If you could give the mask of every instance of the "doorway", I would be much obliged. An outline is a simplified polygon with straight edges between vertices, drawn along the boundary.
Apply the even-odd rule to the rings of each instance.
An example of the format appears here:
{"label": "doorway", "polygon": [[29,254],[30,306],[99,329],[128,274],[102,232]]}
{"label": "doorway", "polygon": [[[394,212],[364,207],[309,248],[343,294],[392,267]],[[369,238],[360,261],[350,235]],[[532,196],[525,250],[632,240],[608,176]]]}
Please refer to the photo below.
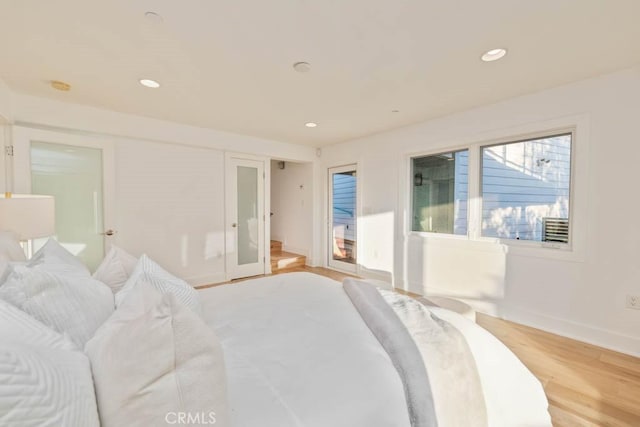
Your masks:
{"label": "doorway", "polygon": [[329,267],[351,272],[355,272],[357,267],[357,165],[348,165],[329,169],[329,180],[328,184],[329,192],[329,220],[328,263]]}
{"label": "doorway", "polygon": [[271,220],[270,225],[271,247],[270,256],[272,273],[297,270],[307,265],[313,251],[313,217],[314,213],[313,206],[313,162],[299,162],[271,159],[271,165],[270,202]]}

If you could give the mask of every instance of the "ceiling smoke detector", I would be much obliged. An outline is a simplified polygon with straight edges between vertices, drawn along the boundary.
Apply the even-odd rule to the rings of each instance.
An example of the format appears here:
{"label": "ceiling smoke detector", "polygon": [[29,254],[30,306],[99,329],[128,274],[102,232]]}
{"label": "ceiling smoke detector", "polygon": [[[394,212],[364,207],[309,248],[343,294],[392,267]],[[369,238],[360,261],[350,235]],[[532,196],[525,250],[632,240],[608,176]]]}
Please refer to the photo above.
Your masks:
{"label": "ceiling smoke detector", "polygon": [[310,71],[311,70],[311,66],[309,63],[305,62],[297,62],[293,64],[293,66],[294,70],[300,73],[306,73]]}

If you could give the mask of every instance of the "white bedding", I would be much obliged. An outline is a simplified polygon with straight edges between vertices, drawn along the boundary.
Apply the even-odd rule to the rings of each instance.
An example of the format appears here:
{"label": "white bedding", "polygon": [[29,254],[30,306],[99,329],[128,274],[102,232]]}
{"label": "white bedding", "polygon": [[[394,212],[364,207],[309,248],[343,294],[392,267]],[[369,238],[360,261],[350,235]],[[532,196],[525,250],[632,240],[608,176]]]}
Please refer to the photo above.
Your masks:
{"label": "white bedding", "polygon": [[[297,426],[372,427],[409,426],[408,414],[401,381],[387,354],[363,321],[339,283],[317,275],[306,273],[291,273],[206,289],[200,292],[205,321],[215,329],[224,348],[227,371],[229,399],[234,427],[272,426],[277,427]],[[513,354],[493,336],[472,322],[450,311],[434,308],[434,313],[455,326],[465,335],[476,361],[487,407],[488,425],[498,427],[551,426],[546,398],[540,384]]]}

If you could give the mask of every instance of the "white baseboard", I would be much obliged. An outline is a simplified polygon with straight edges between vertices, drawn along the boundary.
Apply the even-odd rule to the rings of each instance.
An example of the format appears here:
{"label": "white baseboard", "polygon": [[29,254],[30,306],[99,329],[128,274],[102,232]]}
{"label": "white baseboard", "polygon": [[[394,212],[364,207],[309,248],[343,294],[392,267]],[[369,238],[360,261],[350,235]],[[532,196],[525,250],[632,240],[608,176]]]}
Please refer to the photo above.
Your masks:
{"label": "white baseboard", "polygon": [[368,279],[379,280],[391,284],[393,281],[393,276],[391,273],[384,271],[368,269],[362,265],[358,265],[357,274],[362,277]]}
{"label": "white baseboard", "polygon": [[217,273],[209,275],[204,276],[192,277],[183,279],[188,283],[195,287],[207,285],[211,284],[215,284],[222,283],[226,281],[225,272],[220,272],[222,273]]}
{"label": "white baseboard", "polygon": [[[637,357],[640,357],[640,338],[628,336],[593,326],[532,311],[526,308],[515,306],[500,300],[494,300],[467,298],[460,295],[453,295],[445,289],[431,288],[427,295],[443,296],[460,300],[472,306],[476,311],[555,334]],[[417,289],[416,284],[412,288]],[[409,285],[410,291],[414,292]]]}
{"label": "white baseboard", "polygon": [[507,304],[500,304],[498,317],[566,337],[598,346],[637,357],[640,357],[640,338],[628,336],[611,331],[588,325],[572,321],[534,312],[518,307],[514,307]]}

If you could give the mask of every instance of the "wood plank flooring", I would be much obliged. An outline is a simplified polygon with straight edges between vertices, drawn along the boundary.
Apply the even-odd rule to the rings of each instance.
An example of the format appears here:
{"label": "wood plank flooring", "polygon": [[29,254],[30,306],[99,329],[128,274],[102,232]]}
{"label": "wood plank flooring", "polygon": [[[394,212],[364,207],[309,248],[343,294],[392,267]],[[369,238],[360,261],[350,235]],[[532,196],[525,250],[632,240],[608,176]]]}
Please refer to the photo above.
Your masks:
{"label": "wood plank flooring", "polygon": [[[499,339],[518,356],[527,367],[542,382],[550,405],[549,410],[555,427],[640,427],[640,359],[522,325],[477,313],[477,323],[486,329]],[[299,271],[310,272],[341,281],[350,275],[327,269],[306,266],[285,271]]]}
{"label": "wood plank flooring", "polygon": [[512,350],[543,384],[550,406],[550,411],[555,426],[625,426],[636,427],[640,426],[640,359],[588,344],[482,314],[477,314],[477,322],[493,334]]}

